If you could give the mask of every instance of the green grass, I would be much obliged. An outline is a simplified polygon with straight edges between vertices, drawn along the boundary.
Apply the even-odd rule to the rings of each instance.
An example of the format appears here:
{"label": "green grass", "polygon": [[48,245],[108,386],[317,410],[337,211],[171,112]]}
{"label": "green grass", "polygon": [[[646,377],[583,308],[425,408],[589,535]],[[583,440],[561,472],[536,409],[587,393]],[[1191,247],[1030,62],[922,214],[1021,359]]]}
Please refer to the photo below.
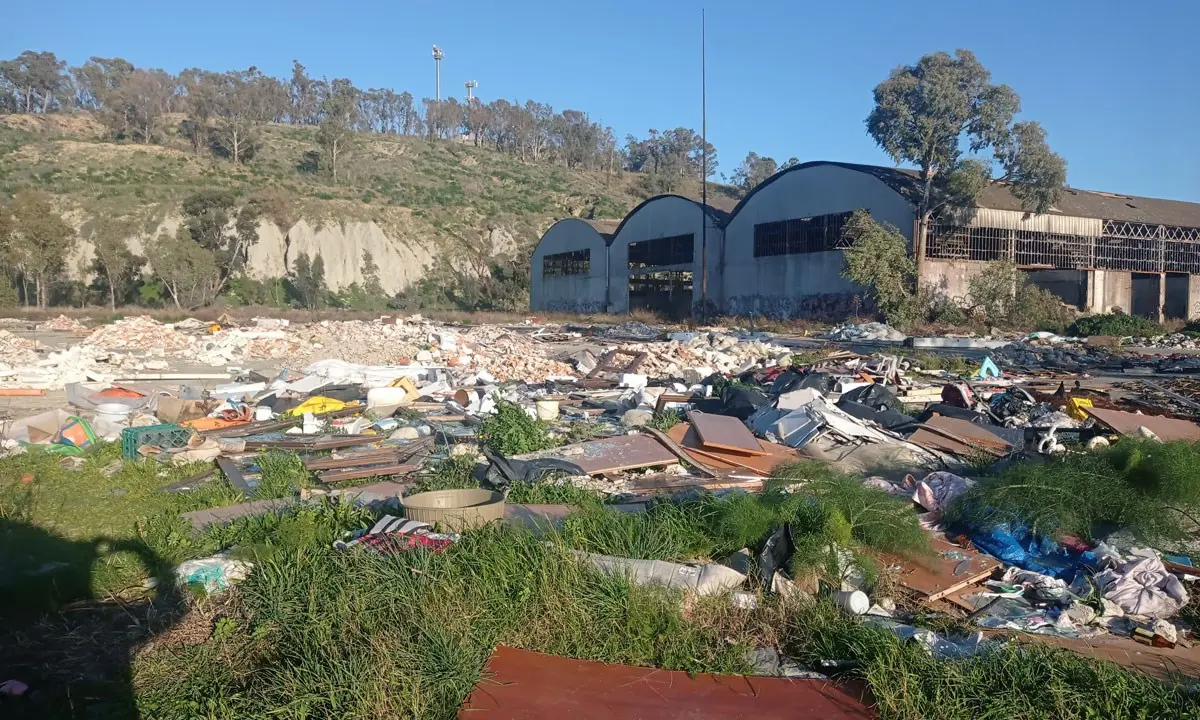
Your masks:
{"label": "green grass", "polygon": [[[814,668],[823,660],[840,661],[869,686],[880,718],[1017,718],[1200,717],[1200,705],[1156,681],[1061,651],[1005,649],[963,661],[940,661],[819,601],[785,605],[776,597],[762,597],[756,610],[737,610],[725,596],[685,601],[679,593],[633,586],[625,579],[596,573],[567,554],[570,547],[633,557],[681,560],[721,556],[746,545],[755,550],[776,522],[791,521],[798,537],[835,537],[853,547],[919,553],[909,529],[912,510],[817,464],[788,467],[762,497],[739,494],[652,505],[641,515],[606,510],[596,495],[547,482],[512,486],[511,501],[576,502],[583,506],[560,531],[539,538],[522,529],[496,526],[469,532],[446,551],[379,555],[364,549],[336,552],[331,541],[374,520],[366,510],[330,503],[304,505],[196,534],[177,516],[181,510],[238,499],[220,479],[191,495],[172,496],[157,489],[195,468],[160,471],[151,462],[130,463],[108,478],[101,472],[117,455],[106,446],[88,455],[81,470],[67,471],[51,456],[34,455],[0,460],[0,527],[19,526],[78,554],[63,557],[95,565],[93,598],[105,599],[146,574],[131,558],[121,585],[109,564],[128,551],[95,545],[98,536],[116,535],[123,545],[138,545],[168,566],[226,548],[257,566],[248,581],[220,597],[186,601],[187,616],[166,623],[130,623],[125,614],[138,612],[128,591],[112,616],[128,642],[178,623],[192,639],[138,654],[131,667],[132,702],[145,718],[453,718],[496,643],[585,659],[699,672],[746,673],[745,651],[758,646],[776,647]],[[49,668],[40,685],[40,717],[131,717],[133,711],[102,713],[97,707],[121,707],[121,660],[98,669],[87,664],[97,649],[86,641],[86,612],[58,615],[57,645],[25,648]],[[283,456],[259,459],[269,486],[292,487],[296,463]],[[466,482],[467,459],[457,456],[435,466],[439,482]],[[31,538],[0,533],[0,566]],[[27,627],[9,615],[2,634]],[[23,649],[20,635],[0,655]],[[24,472],[36,473],[33,486],[19,483]],[[1129,467],[1153,467],[1144,457]]]}
{"label": "green grass", "polygon": [[1161,543],[1188,539],[1200,514],[1200,445],[1180,441],[1167,443],[1124,439],[1108,450],[1094,453],[1077,453],[1036,463],[1020,463],[994,476],[980,478],[978,485],[960,497],[946,509],[947,520],[983,528],[1010,522],[1024,523],[1039,533],[1067,532],[1087,538],[1114,528],[1124,528],[1140,540]]}

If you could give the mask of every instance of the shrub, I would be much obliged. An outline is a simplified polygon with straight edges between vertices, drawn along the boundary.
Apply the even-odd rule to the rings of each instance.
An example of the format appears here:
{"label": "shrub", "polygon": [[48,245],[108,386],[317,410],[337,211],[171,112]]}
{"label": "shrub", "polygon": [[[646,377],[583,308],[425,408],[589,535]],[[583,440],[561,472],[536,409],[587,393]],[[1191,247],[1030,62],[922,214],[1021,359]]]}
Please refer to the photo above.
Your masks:
{"label": "shrub", "polygon": [[1060,332],[1070,324],[1075,314],[1073,310],[1063,304],[1059,298],[1052,293],[1029,282],[1026,276],[1010,261],[990,262],[967,283],[970,302],[969,312],[978,322],[1027,330],[1049,330]]}
{"label": "shrub", "polygon": [[1067,329],[1068,334],[1075,336],[1153,336],[1165,334],[1165,330],[1162,325],[1146,318],[1119,313],[1094,315],[1080,318]]}
{"label": "shrub", "polygon": [[951,504],[946,510],[947,520],[982,529],[1013,522],[1023,524],[1040,534],[1060,532],[1091,538],[1117,528],[1124,528],[1140,540],[1153,542],[1186,539],[1200,513],[1200,445],[1184,442],[1162,443],[1125,439],[1106,452],[1074,454],[1048,461],[1019,463],[996,476],[979,479],[978,485]]}
{"label": "shrub", "polygon": [[849,243],[844,252],[845,266],[842,275],[857,284],[868,288],[874,302],[889,323],[898,326],[907,326],[920,319],[924,305],[918,292],[915,262],[908,252],[907,239],[891,224],[882,225],[875,221],[867,210],[856,210],[845,224],[842,238]]}
{"label": "shrub", "polygon": [[505,457],[538,451],[551,447],[552,443],[543,425],[528,415],[522,407],[504,399],[496,397],[496,411],[484,420],[481,430],[482,442]]}

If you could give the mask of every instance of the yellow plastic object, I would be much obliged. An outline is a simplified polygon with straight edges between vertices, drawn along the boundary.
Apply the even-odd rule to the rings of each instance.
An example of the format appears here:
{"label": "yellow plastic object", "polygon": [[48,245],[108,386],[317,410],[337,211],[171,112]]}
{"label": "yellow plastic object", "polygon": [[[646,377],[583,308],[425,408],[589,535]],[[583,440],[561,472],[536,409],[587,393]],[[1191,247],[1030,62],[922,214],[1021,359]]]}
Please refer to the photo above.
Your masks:
{"label": "yellow plastic object", "polygon": [[1082,421],[1087,419],[1088,415],[1084,409],[1093,407],[1093,403],[1089,398],[1075,397],[1070,397],[1067,402],[1068,414],[1073,418]]}
{"label": "yellow plastic object", "polygon": [[208,330],[210,334],[214,334],[222,330],[221,325],[215,323],[209,326]]}
{"label": "yellow plastic object", "polygon": [[308,399],[296,407],[284,413],[285,415],[298,416],[308,413],[319,414],[333,412],[346,408],[347,404],[341,401],[331,398],[320,396],[316,396]]}

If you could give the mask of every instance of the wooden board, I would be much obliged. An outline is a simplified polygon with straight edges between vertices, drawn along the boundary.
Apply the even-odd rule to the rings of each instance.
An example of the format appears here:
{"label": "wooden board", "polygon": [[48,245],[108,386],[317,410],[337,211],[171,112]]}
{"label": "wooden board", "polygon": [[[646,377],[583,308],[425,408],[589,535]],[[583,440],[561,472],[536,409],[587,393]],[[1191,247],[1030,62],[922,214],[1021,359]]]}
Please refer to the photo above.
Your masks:
{"label": "wooden board", "polygon": [[781,463],[796,462],[804,458],[796,451],[789,447],[765,441],[757,441],[761,452],[757,455],[749,455],[716,450],[704,449],[691,425],[687,423],[678,423],[666,433],[668,437],[682,447],[687,453],[714,470],[747,470],[764,477],[769,477],[773,469]]}
{"label": "wooden board", "polygon": [[938,415],[934,416],[924,423],[909,437],[909,441],[924,447],[960,455],[969,455],[981,452],[1001,457],[1012,450],[1012,445],[1003,438],[991,432],[984,427],[965,420]]}
{"label": "wooden board", "polygon": [[1159,416],[1140,415],[1135,413],[1093,407],[1085,409],[1087,413],[1120,434],[1130,436],[1136,434],[1137,428],[1143,426],[1152,431],[1163,441],[1184,440],[1193,442],[1200,440],[1200,426],[1188,421]]}
{"label": "wooden board", "polygon": [[752,455],[759,455],[763,454],[757,440],[741,420],[728,416],[691,411],[688,417],[702,445],[705,450],[721,450]]}
{"label": "wooden board", "polygon": [[611,473],[640,468],[662,466],[678,463],[678,459],[670,450],[649,435],[627,435],[594,440],[564,447],[547,456],[560,458],[576,464],[588,475]]}
{"label": "wooden board", "polygon": [[[936,556],[914,560],[901,559],[894,556],[884,555],[885,562],[901,565],[900,584],[929,601],[935,601],[951,595],[967,587],[988,578],[1002,564],[999,560],[970,549],[963,548],[936,537],[931,544]],[[949,552],[957,552],[967,557],[969,564],[959,575],[954,572],[963,561],[941,555]]]}
{"label": "wooden board", "polygon": [[222,472],[233,487],[246,495],[250,495],[252,491],[245,479],[244,475],[233,460],[227,457],[217,457],[216,463],[218,467]]}

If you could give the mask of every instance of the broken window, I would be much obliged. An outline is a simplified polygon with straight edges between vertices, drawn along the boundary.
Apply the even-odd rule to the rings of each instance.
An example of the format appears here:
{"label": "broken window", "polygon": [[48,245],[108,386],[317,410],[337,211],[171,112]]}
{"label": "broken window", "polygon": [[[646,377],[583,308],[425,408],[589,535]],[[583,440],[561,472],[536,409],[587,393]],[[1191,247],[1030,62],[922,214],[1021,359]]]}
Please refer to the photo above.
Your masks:
{"label": "broken window", "polygon": [[590,274],[590,256],[591,248],[547,255],[543,259],[543,276],[565,276],[586,275]]}
{"label": "broken window", "polygon": [[852,213],[846,212],[757,224],[754,228],[754,257],[763,257],[820,252],[839,249],[847,246],[842,237],[843,226]]}
{"label": "broken window", "polygon": [[628,269],[633,270],[655,267],[692,264],[694,259],[694,233],[659,238],[629,243],[628,248]]}
{"label": "broken window", "polygon": [[931,225],[927,241],[927,258],[988,261],[1004,259],[1011,256],[1017,266],[1065,269],[1096,269],[1137,272],[1174,272],[1200,274],[1200,229],[1113,221],[1104,221],[1100,237],[1038,231],[966,226],[938,223]]}

